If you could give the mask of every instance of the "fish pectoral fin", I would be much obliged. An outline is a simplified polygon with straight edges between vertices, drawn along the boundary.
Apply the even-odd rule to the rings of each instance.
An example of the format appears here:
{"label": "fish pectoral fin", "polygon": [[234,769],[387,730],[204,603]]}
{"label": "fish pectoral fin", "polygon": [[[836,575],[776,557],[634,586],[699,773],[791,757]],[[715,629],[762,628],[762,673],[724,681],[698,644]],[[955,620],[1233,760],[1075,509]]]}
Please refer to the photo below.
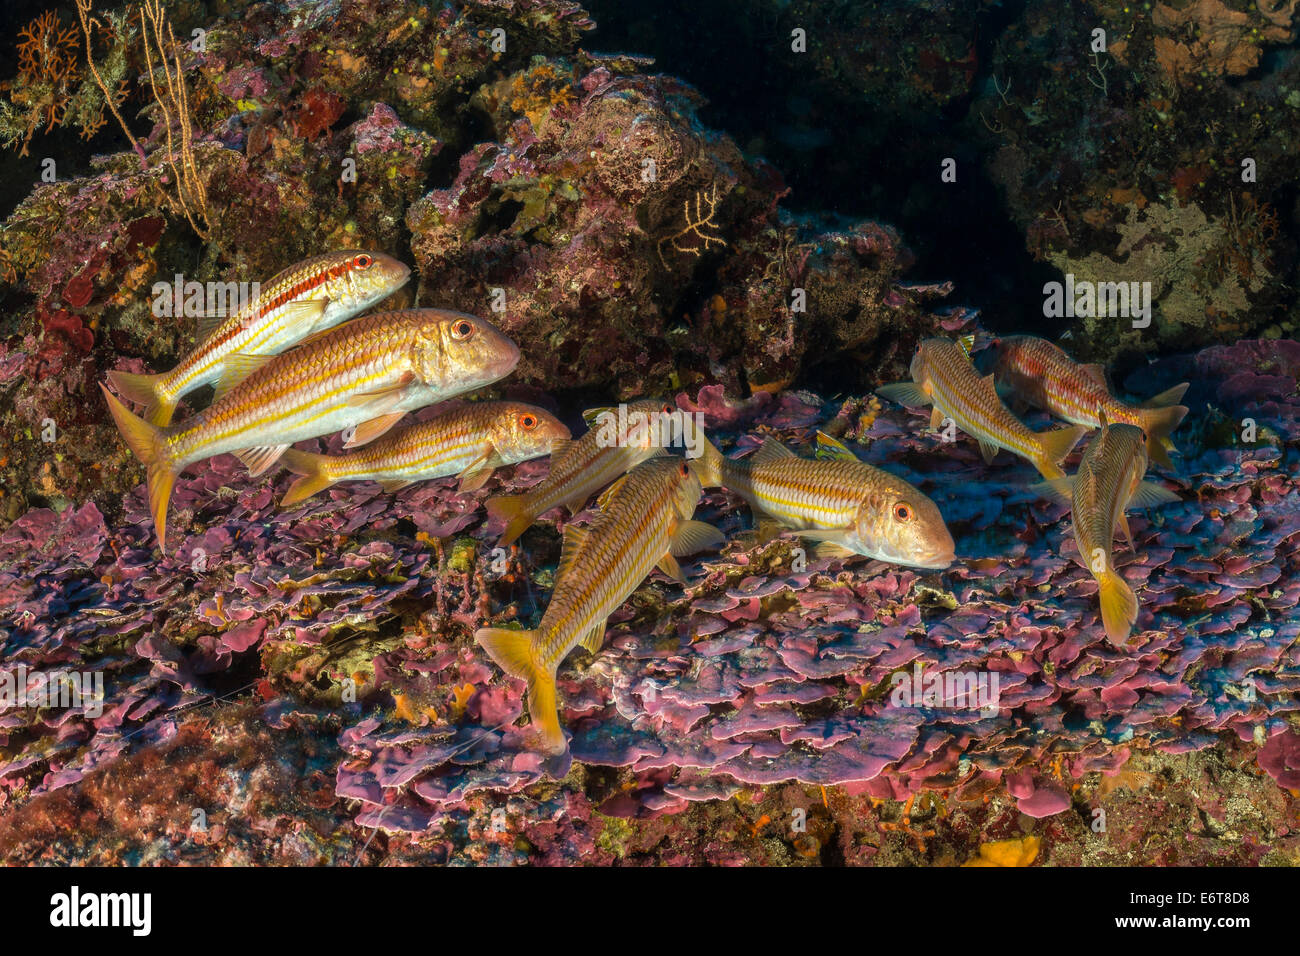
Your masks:
{"label": "fish pectoral fin", "polygon": [[1050,498],[1068,506],[1072,506],[1073,484],[1073,479],[1069,477],[1051,479],[1036,483],[1030,486],[1029,490],[1043,497]]}
{"label": "fish pectoral fin", "polygon": [[628,475],[625,474],[603,491],[597,498],[597,506],[602,510],[604,510],[608,502],[617,492],[628,479]]}
{"label": "fish pectoral fin", "polygon": [[583,548],[589,534],[588,529],[574,525],[565,528],[563,535],[561,556],[554,576],[557,581],[563,577],[576,562],[579,554]]}
{"label": "fish pectoral fin", "polygon": [[392,384],[376,390],[356,393],[349,398],[345,404],[351,407],[365,406],[388,407],[398,403],[404,396],[406,389],[415,381],[415,373],[408,371],[401,375],[398,380]]}
{"label": "fish pectoral fin", "polygon": [[249,469],[250,476],[255,477],[263,473],[276,463],[291,445],[285,444],[278,445],[258,446],[234,453]]}
{"label": "fish pectoral fin", "polygon": [[405,412],[397,411],[377,416],[361,423],[354,428],[351,437],[347,438],[343,445],[343,449],[352,449],[366,444],[376,439],[385,433],[404,417]]}
{"label": "fish pectoral fin", "polygon": [[598,652],[603,644],[606,632],[607,620],[602,620],[601,622],[590,629],[579,641],[579,645],[590,653],[594,654]]}
{"label": "fish pectoral fin", "polygon": [[875,393],[879,396],[902,405],[912,407],[924,406],[931,404],[931,399],[922,389],[919,385],[911,382],[901,382],[882,386],[876,389]]}
{"label": "fish pectoral fin", "polygon": [[773,461],[797,457],[795,453],[778,440],[770,438],[765,440],[752,457],[752,463],[757,464],[767,461]]}
{"label": "fish pectoral fin", "polygon": [[687,520],[680,523],[675,532],[670,547],[670,552],[675,558],[693,554],[703,550],[720,548],[725,542],[725,536],[713,526],[704,522],[692,520]]}
{"label": "fish pectoral fin", "polygon": [[272,359],[275,356],[236,353],[227,356],[223,362],[221,376],[215,384],[213,402],[219,401],[231,390]]}
{"label": "fish pectoral fin", "polygon": [[1139,484],[1134,494],[1126,507],[1131,508],[1149,507],[1183,500],[1176,493],[1154,482],[1144,481]]}
{"label": "fish pectoral fin", "polygon": [[463,493],[477,490],[483,486],[496,469],[503,463],[495,448],[491,447],[472,462],[460,473],[459,478],[458,492]]}
{"label": "fish pectoral fin", "polygon": [[837,439],[819,430],[816,434],[816,457],[833,460],[837,459],[858,462],[857,456],[841,442]]}
{"label": "fish pectoral fin", "polygon": [[685,576],[676,560],[671,553],[664,555],[662,559],[658,562],[657,567],[666,575],[676,580],[680,583],[685,584],[686,580]]}
{"label": "fish pectoral fin", "polygon": [[412,480],[406,479],[387,479],[378,481],[382,489],[385,493],[393,493],[401,490],[416,482]]}
{"label": "fish pectoral fin", "polygon": [[991,464],[998,452],[998,446],[983,439],[979,439],[978,442],[981,455],[986,464]]}

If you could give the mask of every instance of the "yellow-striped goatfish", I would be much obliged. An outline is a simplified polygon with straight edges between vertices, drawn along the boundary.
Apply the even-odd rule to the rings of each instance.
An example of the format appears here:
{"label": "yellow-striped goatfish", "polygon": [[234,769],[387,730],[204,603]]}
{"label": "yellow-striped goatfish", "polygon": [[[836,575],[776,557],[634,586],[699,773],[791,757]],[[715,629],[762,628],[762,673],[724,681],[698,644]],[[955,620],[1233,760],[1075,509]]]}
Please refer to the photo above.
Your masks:
{"label": "yellow-striped goatfish", "polygon": [[887,385],[877,389],[878,395],[908,406],[932,405],[931,428],[938,428],[946,417],[977,440],[985,463],[991,462],[1000,447],[1029,460],[1046,479],[1064,476],[1060,464],[1087,429],[1076,425],[1036,433],[1018,420],[1001,401],[996,391],[993,376],[981,376],[960,344],[949,339],[932,338],[922,341],[909,369],[914,382]]}
{"label": "yellow-striped goatfish", "polygon": [[892,563],[930,569],[946,568],[954,559],[954,542],[935,503],[908,482],[861,461],[836,440],[819,433],[819,445],[833,456],[830,460],[803,460],[775,439],[768,439],[750,458],[727,460],[712,443],[706,443],[698,468],[705,487],[722,486],[744,498],[752,508],[797,531],[798,535],[820,543],[816,551],[823,556],[863,555]]}
{"label": "yellow-striped goatfish", "polygon": [[570,438],[570,430],[546,410],[516,401],[476,402],[441,413],[429,421],[403,428],[357,450],[337,457],[291,450],[284,451],[283,464],[301,477],[294,482],[280,503],[284,506],[294,504],[340,481],[378,480],[385,491],[396,491],[418,481],[454,475],[461,477],[459,491],[472,491],[482,486],[497,468],[548,454],[553,442]]}
{"label": "yellow-striped goatfish", "polygon": [[1071,423],[1096,428],[1100,426],[1099,414],[1104,411],[1107,421],[1136,426],[1146,432],[1148,457],[1162,466],[1173,468],[1168,452],[1176,449],[1169,436],[1188,413],[1188,408],[1178,404],[1189,384],[1183,383],[1154,396],[1137,408],[1111,395],[1103,367],[1078,363],[1052,342],[1032,336],[1008,336],[993,340],[997,351],[997,362],[994,373],[998,382],[1011,387],[1021,398]]}
{"label": "yellow-striped goatfish", "polygon": [[479,629],[474,638],[506,673],[527,681],[530,719],[540,732],[544,749],[561,754],[567,745],[558,718],[555,675],[559,664],[578,644],[595,653],[603,642],[607,619],[656,567],[680,580],[683,575],[674,557],[721,545],[724,536],[712,526],[691,519],[703,491],[694,468],[681,458],[668,458],[639,464],[600,497],[601,511],[588,528],[571,525],[565,531],[554,591],[537,630]]}
{"label": "yellow-striped goatfish", "polygon": [[552,449],[548,477],[524,494],[491,498],[485,503],[489,516],[504,520],[506,526],[498,545],[507,548],[545,512],[562,505],[572,514],[581,510],[593,494],[647,459],[665,454],[664,448],[654,443],[657,429],[652,426],[657,416],[673,414],[672,405],[656,400],[641,400],[629,404],[626,416],[627,428],[611,442],[609,430],[595,427],[600,415],[611,410],[602,408],[588,410],[583,416],[592,427],[578,439],[554,444]]}
{"label": "yellow-striped goatfish", "polygon": [[1133,550],[1132,538],[1124,512],[1128,508],[1150,506],[1179,500],[1178,496],[1158,484],[1142,481],[1147,468],[1147,437],[1140,428],[1127,424],[1109,424],[1105,410],[1098,410],[1101,430],[1086,448],[1077,472],[1072,478],[1054,479],[1034,486],[1035,490],[1061,499],[1072,508],[1074,535],[1082,563],[1098,581],[1101,616],[1108,640],[1119,644],[1127,638],[1137,617],[1138,603],[1134,591],[1114,567],[1112,545],[1117,527]]}
{"label": "yellow-striped goatfish", "polygon": [[212,316],[200,322],[199,344],[170,372],[148,375],[112,371],[107,374],[116,391],[128,400],[145,406],[144,418],[153,425],[168,425],[180,398],[208,383],[216,387],[215,401],[243,377],[239,356],[272,356],[363,311],[400,289],[408,281],[410,270],[406,265],[387,255],[355,250],[347,250],[314,256],[282,271],[260,287],[256,299],[227,317]]}
{"label": "yellow-striped goatfish", "polygon": [[104,392],[115,420],[128,445],[147,468],[150,505],[164,554],[167,504],[177,476],[188,465],[225,452],[236,452],[254,476],[266,470],[296,441],[354,428],[353,447],[378,438],[407,412],[493,382],[512,372],[519,359],[519,349],[488,321],[469,315],[434,308],[378,313],[335,328],[284,354],[249,361],[252,371],[220,399],[190,419],[165,428],[154,426],[130,412],[105,386]]}

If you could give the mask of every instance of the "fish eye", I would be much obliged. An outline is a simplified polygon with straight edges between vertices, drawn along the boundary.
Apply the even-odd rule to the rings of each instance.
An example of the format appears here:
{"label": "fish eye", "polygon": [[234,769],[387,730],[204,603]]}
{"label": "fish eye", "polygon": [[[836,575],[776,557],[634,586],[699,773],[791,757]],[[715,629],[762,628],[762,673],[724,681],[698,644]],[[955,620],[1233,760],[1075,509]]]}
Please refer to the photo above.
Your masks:
{"label": "fish eye", "polygon": [[908,504],[904,502],[898,502],[893,509],[893,514],[896,520],[903,522],[910,521],[915,516],[912,507]]}
{"label": "fish eye", "polygon": [[368,254],[362,253],[354,257],[353,263],[356,268],[363,269],[368,269],[373,263],[373,257]]}
{"label": "fish eye", "polygon": [[665,404],[661,409],[661,413],[665,415],[672,415],[672,410],[669,405]]}
{"label": "fish eye", "polygon": [[460,319],[453,323],[451,330],[453,338],[460,340],[464,340],[469,338],[473,335],[474,327],[472,323],[465,319]]}
{"label": "fish eye", "polygon": [[519,420],[521,427],[526,430],[530,430],[536,427],[538,423],[538,420],[536,416],[530,413],[524,413]]}
{"label": "fish eye", "polygon": [[689,472],[688,465],[683,461],[679,466],[679,475],[684,478],[688,476]]}

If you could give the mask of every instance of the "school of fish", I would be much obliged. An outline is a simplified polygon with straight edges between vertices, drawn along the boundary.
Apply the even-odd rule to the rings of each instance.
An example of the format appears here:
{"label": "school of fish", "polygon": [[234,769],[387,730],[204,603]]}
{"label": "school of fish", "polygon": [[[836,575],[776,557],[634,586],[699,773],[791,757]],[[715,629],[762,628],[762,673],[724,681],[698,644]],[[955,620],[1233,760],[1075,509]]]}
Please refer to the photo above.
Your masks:
{"label": "school of fish", "polygon": [[[409,267],[383,253],[349,250],[315,256],[272,277],[253,300],[228,316],[203,316],[197,345],[172,370],[150,376],[110,371],[103,395],[126,443],[145,466],[148,496],[161,550],[165,555],[168,501],[180,473],[220,453],[235,453],[255,477],[278,465],[297,475],[280,503],[287,508],[343,482],[376,481],[389,493],[430,478],[457,477],[459,492],[480,489],[498,468],[549,455],[549,475],[523,494],[488,498],[489,522],[502,525],[499,546],[510,547],[543,515],[561,506],[573,517],[603,488],[590,524],[566,523],[551,598],[535,628],[480,627],[474,638],[503,671],[526,682],[530,720],[540,750],[565,752],[555,672],[573,648],[600,651],[608,619],[655,569],[684,584],[678,558],[725,545],[723,533],[693,517],[705,488],[722,488],[748,502],[760,529],[808,540],[822,557],[860,556],[924,570],[941,571],[959,558],[937,504],[913,484],[864,462],[829,435],[818,433],[814,458],[802,457],[771,437],[748,457],[728,458],[701,433],[678,436],[698,457],[670,455],[658,423],[690,421],[670,402],[644,398],[619,411],[592,408],[583,414],[589,429],[576,439],[559,419],[542,408],[514,401],[473,401],[442,409],[430,420],[391,431],[408,413],[498,382],[516,369],[520,350],[500,329],[478,316],[430,307],[361,314],[387,299],[410,279]],[[1122,644],[1138,619],[1139,601],[1112,556],[1116,531],[1131,541],[1124,511],[1178,499],[1171,491],[1144,478],[1150,460],[1169,467],[1170,435],[1187,413],[1181,384],[1135,407],[1112,395],[1101,367],[1076,364],[1058,345],[1026,335],[992,340],[997,359],[993,373],[983,376],[972,361],[972,339],[922,341],[911,363],[911,381],[883,386],[878,394],[908,406],[931,406],[931,430],[959,428],[976,440],[986,462],[1005,449],[1032,463],[1044,480],[1033,489],[1069,504],[1080,560],[1098,582],[1101,621],[1109,640]],[[1046,410],[1069,424],[1033,432],[1002,401],[1004,395]],[[206,384],[215,390],[207,407],[172,425],[177,403]],[[339,432],[345,453],[325,456],[290,446]],[[1082,437],[1096,428],[1073,477],[1061,467]]]}

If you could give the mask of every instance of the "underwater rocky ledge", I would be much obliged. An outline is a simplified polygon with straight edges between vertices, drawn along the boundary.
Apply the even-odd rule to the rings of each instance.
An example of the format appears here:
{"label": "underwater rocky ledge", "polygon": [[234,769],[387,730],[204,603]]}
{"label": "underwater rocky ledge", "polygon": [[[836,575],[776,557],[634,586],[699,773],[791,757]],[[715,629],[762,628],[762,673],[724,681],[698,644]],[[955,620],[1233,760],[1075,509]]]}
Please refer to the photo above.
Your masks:
{"label": "underwater rocky ledge", "polygon": [[[1142,598],[1142,626],[1116,646],[1096,622],[1097,584],[1077,562],[1063,507],[1030,492],[1034,469],[1005,453],[987,465],[970,439],[943,446],[918,415],[872,397],[875,387],[902,379],[921,339],[1014,331],[939,275],[918,275],[917,238],[888,222],[793,207],[787,167],[701,121],[705,97],[643,56],[591,51],[592,15],[572,2],[324,2],[167,4],[175,37],[203,30],[203,47],[169,45],[187,88],[188,155],[167,161],[183,123],[143,77],[145,5],[90,11],[91,72],[76,7],[55,9],[0,93],[0,135],[35,185],[8,205],[0,236],[0,658],[5,668],[96,670],[105,676],[103,712],[61,708],[0,709],[0,841],[10,862],[166,863],[1293,864],[1300,852],[1300,358],[1294,297],[1297,72],[1293,4],[1155,4],[1154,12],[1089,2],[1083,19],[1026,3],[977,47],[983,4],[770,4],[782,50],[795,24],[831,22],[807,72],[843,100],[876,99],[881,121],[923,124],[961,107],[959,172],[991,181],[1034,263],[1086,279],[1154,282],[1151,329],[1083,317],[1056,330],[1081,360],[1107,362],[1118,393],[1143,398],[1190,381],[1175,470],[1161,476],[1182,501],[1130,517],[1134,549],[1120,560]],[[217,456],[177,483],[166,555],[159,550],[140,467],[118,435],[98,390],[107,373],[169,369],[195,342],[198,317],[156,318],[157,282],[260,282],[309,255],[340,247],[384,251],[413,267],[412,283],[386,305],[450,308],[490,318],[521,348],[518,369],[484,394],[533,401],[576,425],[582,408],[657,394],[700,416],[728,452],[774,436],[809,457],[819,430],[930,495],[951,529],[959,561],[941,575],[858,558],[801,558],[793,539],[755,540],[743,502],[714,489],[695,514],[727,534],[723,551],[684,559],[685,589],[656,574],[615,615],[602,651],[571,656],[558,675],[569,756],[548,762],[529,745],[523,682],[503,676],[472,639],[476,628],[504,619],[536,620],[554,583],[561,538],[545,520],[499,570],[484,499],[528,489],[547,472],[541,460],[502,469],[479,491],[442,479],[391,493],[354,483],[281,509],[288,474],[252,477],[234,456]],[[929,674],[997,674],[999,713],[891,705],[891,684],[920,666]],[[1091,19],[1116,38],[1106,61],[1086,55]],[[874,157],[870,130],[844,130],[860,156]],[[876,46],[853,35],[896,39],[888,72]],[[771,149],[792,163],[811,131]],[[1266,173],[1253,188],[1239,174],[1246,154]]]}

